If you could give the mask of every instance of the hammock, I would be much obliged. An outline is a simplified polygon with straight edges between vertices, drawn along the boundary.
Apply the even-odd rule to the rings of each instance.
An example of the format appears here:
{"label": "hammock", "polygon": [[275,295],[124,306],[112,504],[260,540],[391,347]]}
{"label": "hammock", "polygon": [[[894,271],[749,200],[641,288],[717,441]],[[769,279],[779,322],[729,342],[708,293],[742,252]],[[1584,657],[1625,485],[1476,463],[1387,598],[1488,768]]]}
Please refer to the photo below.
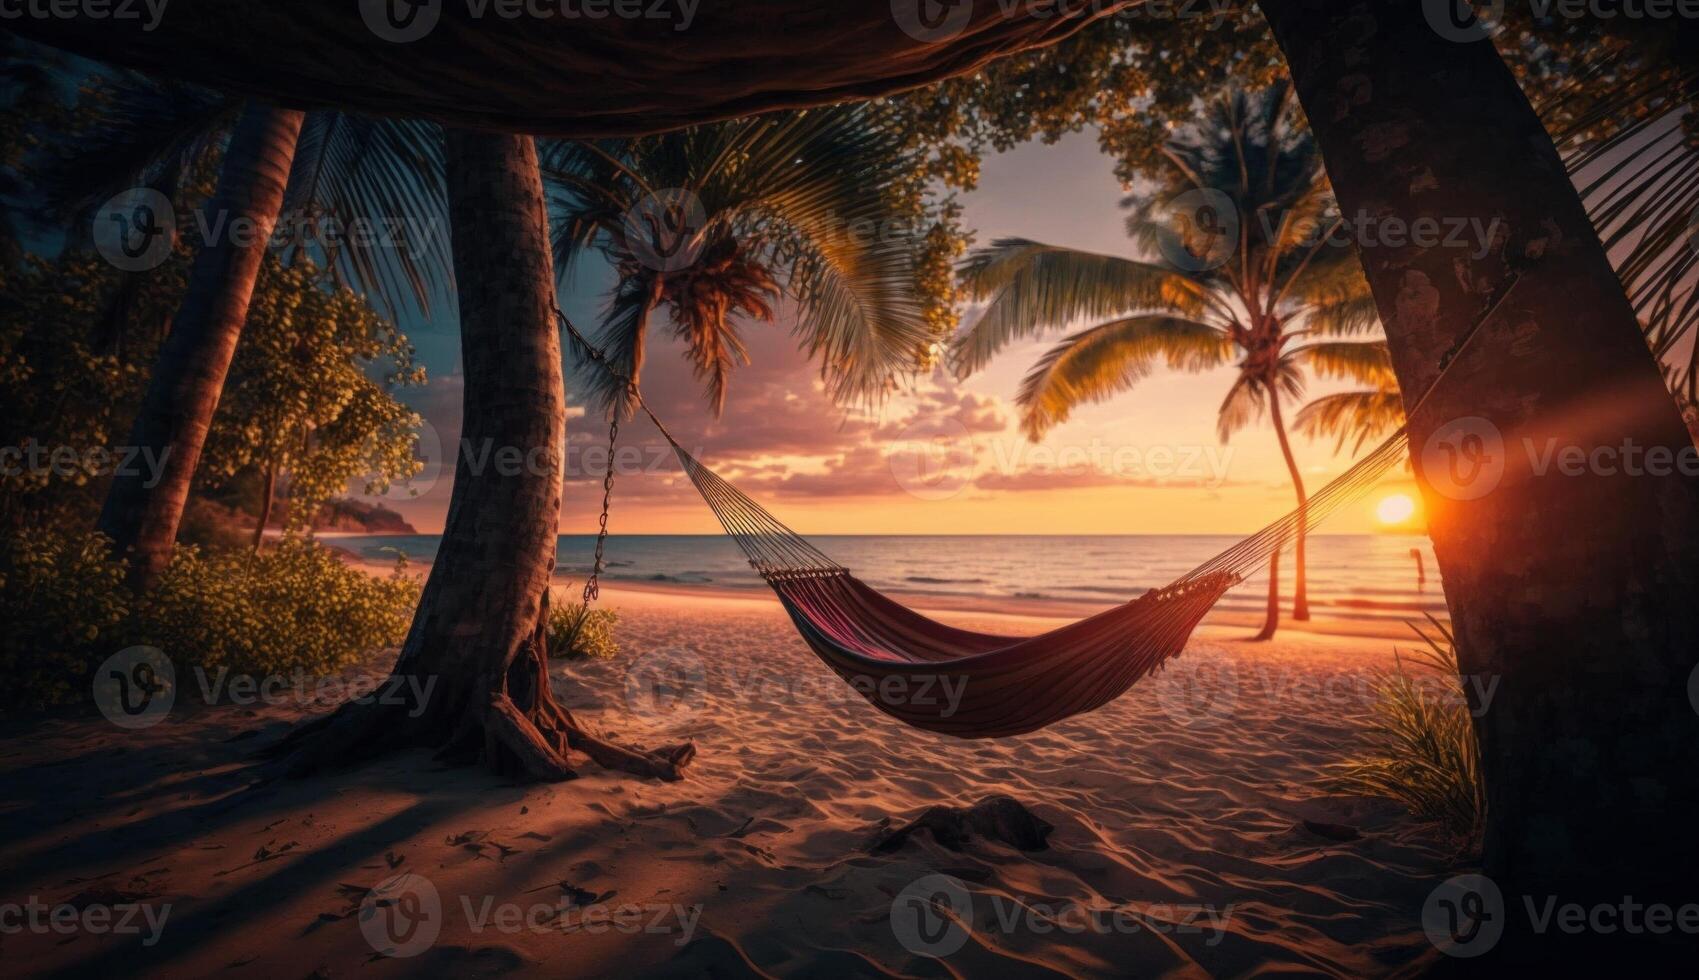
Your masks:
{"label": "hammock", "polygon": [[[1165,586],[1086,619],[1037,636],[1015,637],[960,630],[916,613],[861,581],[685,450],[642,400],[641,393],[556,309],[581,353],[627,384],[634,399],[667,440],[697,490],[754,569],[775,592],[804,641],[819,658],[879,710],[910,726],[966,739],[1021,735],[1104,705],[1182,652],[1194,629],[1218,600],[1301,532],[1307,533],[1341,506],[1369,491],[1406,453],[1409,437],[1405,426],[1295,510]],[[1515,283],[1512,277],[1499,289],[1440,364],[1439,380]],[[602,565],[600,537],[586,605]],[[1413,416],[1433,391],[1432,385],[1409,413]],[[606,535],[606,499],[601,534]]]}
{"label": "hammock", "polygon": [[1219,599],[1278,549],[1369,488],[1404,456],[1407,440],[1403,430],[1316,494],[1305,509],[1292,513],[1169,584],[1096,615],[1037,636],[1015,637],[973,632],[942,624],[906,607],[865,584],[667,437],[688,475],[725,530],[778,597],[809,649],[878,709],[911,726],[963,738],[986,738],[1027,733],[1104,705],[1181,652],[1197,625]]}

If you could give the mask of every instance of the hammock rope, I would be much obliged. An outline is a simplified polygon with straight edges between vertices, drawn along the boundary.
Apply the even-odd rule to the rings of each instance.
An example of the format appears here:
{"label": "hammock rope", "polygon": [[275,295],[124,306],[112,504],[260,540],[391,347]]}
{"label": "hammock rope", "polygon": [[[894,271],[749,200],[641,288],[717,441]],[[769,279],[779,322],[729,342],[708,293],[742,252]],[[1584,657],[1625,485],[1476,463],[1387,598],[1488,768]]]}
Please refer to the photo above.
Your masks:
{"label": "hammock rope", "polygon": [[[1308,533],[1341,507],[1366,493],[1405,456],[1410,444],[1407,424],[1293,511],[1166,585],[1106,611],[1035,637],[1002,636],[958,629],[925,617],[868,586],[686,450],[648,406],[634,381],[618,371],[557,307],[556,313],[576,349],[620,384],[668,442],[697,491],[751,565],[777,595],[808,647],[878,709],[909,725],[962,738],[987,738],[1030,732],[1107,703],[1182,652],[1194,629],[1220,598],[1302,533]],[[1441,361],[1436,378],[1406,414],[1414,417],[1518,280],[1512,274],[1498,288]],[[603,571],[599,547],[593,577]]]}

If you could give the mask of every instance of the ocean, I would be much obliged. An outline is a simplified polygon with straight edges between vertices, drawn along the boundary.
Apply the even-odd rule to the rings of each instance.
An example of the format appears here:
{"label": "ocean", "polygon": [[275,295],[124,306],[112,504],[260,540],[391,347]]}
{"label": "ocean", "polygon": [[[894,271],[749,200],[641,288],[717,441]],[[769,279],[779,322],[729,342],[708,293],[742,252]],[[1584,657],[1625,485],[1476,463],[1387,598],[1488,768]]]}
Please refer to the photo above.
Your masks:
{"label": "ocean", "polygon": [[[827,536],[809,537],[819,548],[880,591],[954,598],[987,599],[1008,598],[1107,607],[1174,580],[1240,539],[1230,535],[1042,536]],[[1422,621],[1426,612],[1444,620],[1446,611],[1438,570],[1427,538],[1417,535],[1312,535],[1308,544],[1310,600],[1315,616],[1345,620]],[[765,587],[730,540],[720,535],[615,535],[607,540],[605,581],[760,592]],[[336,537],[333,543],[373,563],[390,563],[399,550],[415,561],[432,562],[439,538],[435,535],[358,535]],[[1266,604],[1266,576],[1261,572],[1230,593],[1217,607],[1217,615],[1242,617],[1258,615]],[[562,535],[557,552],[557,575],[581,580],[591,567],[594,536]],[[1290,593],[1293,565],[1288,553],[1281,568],[1283,591]],[[1415,552],[1420,555],[1427,582],[1420,583]]]}

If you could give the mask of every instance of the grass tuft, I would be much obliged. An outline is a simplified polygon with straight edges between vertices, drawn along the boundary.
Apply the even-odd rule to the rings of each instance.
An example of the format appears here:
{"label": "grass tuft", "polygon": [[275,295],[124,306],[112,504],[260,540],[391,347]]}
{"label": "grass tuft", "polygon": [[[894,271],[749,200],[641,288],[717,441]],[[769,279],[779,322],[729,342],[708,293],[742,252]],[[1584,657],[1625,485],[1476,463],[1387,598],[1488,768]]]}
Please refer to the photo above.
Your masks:
{"label": "grass tuft", "polygon": [[1461,850],[1475,852],[1479,848],[1486,806],[1477,737],[1460,677],[1454,637],[1447,627],[1429,615],[1434,634],[1412,623],[1424,646],[1398,652],[1396,669],[1381,672],[1365,749],[1347,759],[1328,780],[1333,789],[1398,801],[1419,818],[1438,823]]}
{"label": "grass tuft", "polygon": [[550,605],[547,635],[548,657],[553,658],[580,658],[607,659],[617,655],[619,647],[613,633],[619,617],[615,611],[607,609],[590,609],[582,601],[565,601]]}

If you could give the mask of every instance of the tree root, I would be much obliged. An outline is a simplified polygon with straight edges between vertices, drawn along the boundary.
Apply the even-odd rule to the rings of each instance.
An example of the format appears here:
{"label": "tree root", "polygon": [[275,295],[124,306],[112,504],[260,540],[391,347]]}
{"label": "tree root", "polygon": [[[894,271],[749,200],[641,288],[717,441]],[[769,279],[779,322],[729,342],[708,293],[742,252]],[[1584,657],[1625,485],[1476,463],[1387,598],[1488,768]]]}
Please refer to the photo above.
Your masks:
{"label": "tree root", "polygon": [[588,731],[544,689],[522,692],[531,705],[523,709],[510,693],[491,693],[480,711],[468,703],[459,709],[454,727],[444,736],[444,719],[437,713],[410,714],[394,706],[373,702],[344,704],[325,716],[301,724],[276,743],[256,753],[258,758],[277,762],[283,774],[293,778],[352,768],[387,752],[408,747],[435,747],[437,760],[453,764],[482,764],[503,776],[524,781],[555,782],[577,778],[571,755],[578,752],[602,768],[665,781],[680,781],[697,748],[690,741],[647,752],[622,746]]}
{"label": "tree root", "polygon": [[502,775],[519,776],[531,781],[561,781],[577,778],[577,772],[569,765],[558,741],[553,744],[531,720],[521,713],[505,694],[491,696],[483,726],[485,742],[484,756]]}
{"label": "tree root", "polygon": [[683,770],[696,756],[696,748],[692,741],[664,747],[652,752],[640,752],[627,749],[593,735],[581,728],[575,727],[568,731],[568,744],[586,755],[603,768],[656,778],[666,781],[677,781],[683,779]]}
{"label": "tree root", "polygon": [[[626,748],[589,732],[552,697],[546,650],[547,596],[535,635],[515,651],[505,668],[491,675],[463,675],[442,684],[436,703],[409,705],[379,701],[346,703],[328,715],[302,724],[259,755],[278,762],[287,776],[300,777],[330,770],[351,768],[389,750],[411,747],[434,747],[437,760],[458,764],[483,764],[502,776],[526,781],[555,782],[577,778],[571,755],[579,752],[603,768],[666,781],[679,781],[697,751],[690,741],[649,752]],[[478,703],[478,689],[488,692]]]}

